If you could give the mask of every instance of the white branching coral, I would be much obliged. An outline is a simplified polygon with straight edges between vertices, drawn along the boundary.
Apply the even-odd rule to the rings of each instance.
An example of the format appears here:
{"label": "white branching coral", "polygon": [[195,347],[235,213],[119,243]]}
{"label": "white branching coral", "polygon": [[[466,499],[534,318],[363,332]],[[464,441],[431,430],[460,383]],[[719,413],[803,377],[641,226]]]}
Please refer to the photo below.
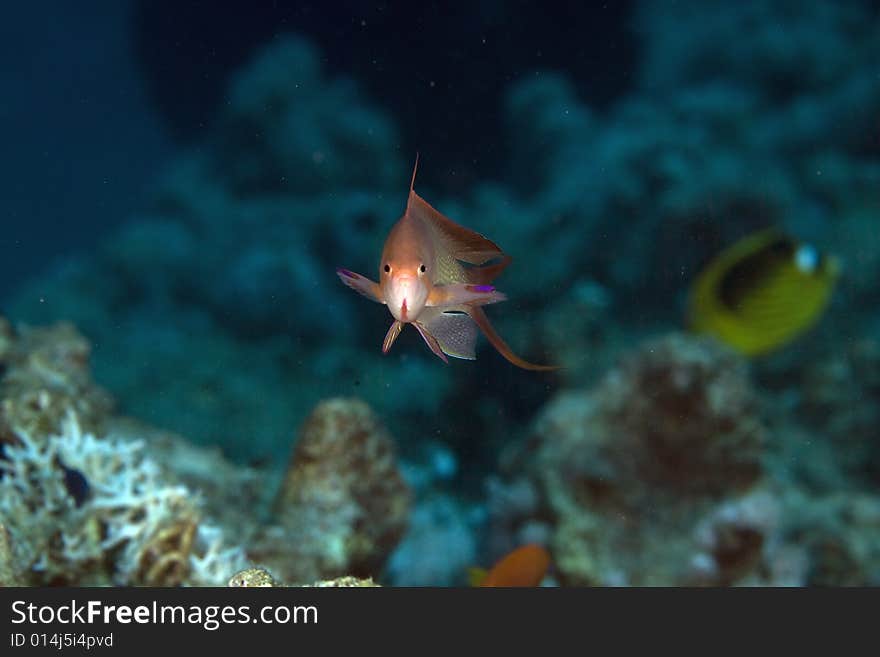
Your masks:
{"label": "white branching coral", "polygon": [[144,454],[144,442],[120,437],[98,437],[82,430],[76,416],[71,413],[63,424],[61,434],[38,439],[25,431],[17,431],[18,444],[6,444],[0,464],[0,515],[10,534],[15,564],[21,576],[37,584],[58,583],[140,585],[173,585],[177,584],[224,585],[232,573],[248,565],[240,548],[225,547],[221,531],[203,522],[199,512],[200,500],[187,487],[167,481],[157,464]]}

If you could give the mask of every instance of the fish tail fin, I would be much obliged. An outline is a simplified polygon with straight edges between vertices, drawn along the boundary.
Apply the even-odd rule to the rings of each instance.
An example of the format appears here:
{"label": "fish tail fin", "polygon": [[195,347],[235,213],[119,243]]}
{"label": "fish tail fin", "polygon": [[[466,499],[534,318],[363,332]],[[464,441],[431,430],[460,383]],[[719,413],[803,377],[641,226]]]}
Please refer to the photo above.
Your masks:
{"label": "fish tail fin", "polygon": [[410,192],[414,191],[414,183],[417,171],[419,160],[419,154],[417,151],[414,166],[411,179]]}
{"label": "fish tail fin", "polygon": [[493,346],[504,358],[514,365],[523,369],[537,371],[550,371],[559,369],[560,366],[535,364],[525,360],[516,355],[496,331],[489,321],[481,307],[477,306],[471,306],[467,308],[467,312],[475,322]]}

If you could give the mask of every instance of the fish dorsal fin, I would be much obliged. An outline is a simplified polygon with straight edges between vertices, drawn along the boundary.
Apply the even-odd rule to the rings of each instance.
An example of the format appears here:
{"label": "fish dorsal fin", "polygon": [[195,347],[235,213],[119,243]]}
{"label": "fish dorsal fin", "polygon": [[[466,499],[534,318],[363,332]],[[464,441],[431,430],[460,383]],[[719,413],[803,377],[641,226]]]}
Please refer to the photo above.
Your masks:
{"label": "fish dorsal fin", "polygon": [[410,193],[412,193],[414,189],[414,183],[417,171],[419,159],[419,154],[417,151],[415,160],[414,167],[411,179]]}
{"label": "fish dorsal fin", "polygon": [[406,213],[413,218],[424,222],[431,230],[452,257],[460,261],[473,265],[480,265],[497,258],[504,258],[505,254],[495,243],[476,232],[459,225],[448,218],[434,208],[413,190],[410,190]]}
{"label": "fish dorsal fin", "polygon": [[479,284],[487,284],[509,264],[510,258],[495,243],[476,232],[459,225],[438,211],[414,191],[414,185],[419,159],[417,153],[412,176],[405,216],[426,226],[435,240],[437,261],[434,284],[444,284],[468,282]]}

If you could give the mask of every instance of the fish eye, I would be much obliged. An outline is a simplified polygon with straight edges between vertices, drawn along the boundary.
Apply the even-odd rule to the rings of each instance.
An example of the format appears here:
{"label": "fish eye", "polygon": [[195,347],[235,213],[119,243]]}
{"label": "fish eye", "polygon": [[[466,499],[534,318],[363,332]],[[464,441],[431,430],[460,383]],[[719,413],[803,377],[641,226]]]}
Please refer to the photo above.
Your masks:
{"label": "fish eye", "polygon": [[384,272],[389,273],[390,273],[391,269],[390,264],[385,264],[384,267]]}
{"label": "fish eye", "polygon": [[423,264],[421,264],[419,270],[421,273],[425,273],[426,271],[426,266]]}
{"label": "fish eye", "polygon": [[810,245],[806,244],[799,247],[795,254],[796,265],[800,271],[806,274],[813,273],[818,267],[820,258],[818,253],[815,248]]}

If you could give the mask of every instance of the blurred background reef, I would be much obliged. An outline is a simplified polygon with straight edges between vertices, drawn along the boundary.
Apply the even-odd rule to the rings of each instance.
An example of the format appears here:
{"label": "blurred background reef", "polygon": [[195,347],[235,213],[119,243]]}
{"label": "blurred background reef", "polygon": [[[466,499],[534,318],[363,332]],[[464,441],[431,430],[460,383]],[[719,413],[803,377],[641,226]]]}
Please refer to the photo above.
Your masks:
{"label": "blurred background reef", "polygon": [[[239,570],[260,565],[286,585],[353,576],[389,585],[464,585],[469,566],[488,565],[520,544],[541,543],[551,552],[550,585],[880,585],[880,11],[868,1],[614,2],[610,8],[542,9],[536,4],[480,2],[457,11],[405,3],[266,6],[225,3],[204,20],[206,3],[92,2],[75,12],[62,2],[42,38],[9,41],[7,84],[23,90],[8,107],[9,152],[3,174],[19,190],[2,201],[4,261],[0,266],[0,584],[225,585]],[[565,364],[551,375],[516,370],[481,340],[477,360],[442,364],[408,331],[387,357],[379,349],[390,316],[340,285],[333,271],[340,264],[374,276],[386,231],[402,213],[415,151],[421,152],[417,191],[445,215],[492,238],[514,259],[497,284],[510,300],[486,311],[511,346],[529,360]],[[688,328],[686,311],[694,280],[724,248],[769,226],[835,257],[841,266],[827,305],[804,333],[758,357]],[[45,45],[64,23],[92,46],[59,63],[64,38]]]}

